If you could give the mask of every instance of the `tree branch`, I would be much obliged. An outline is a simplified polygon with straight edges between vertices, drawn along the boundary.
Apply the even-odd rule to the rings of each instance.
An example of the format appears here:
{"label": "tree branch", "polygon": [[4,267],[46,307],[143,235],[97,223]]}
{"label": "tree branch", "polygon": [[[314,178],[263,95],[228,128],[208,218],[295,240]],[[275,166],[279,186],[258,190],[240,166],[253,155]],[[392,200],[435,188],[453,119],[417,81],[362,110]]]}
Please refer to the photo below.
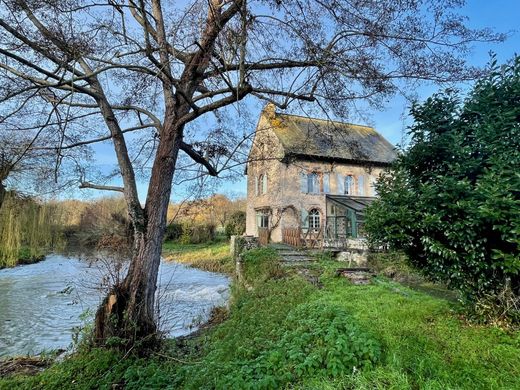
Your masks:
{"label": "tree branch", "polygon": [[214,177],[218,176],[218,173],[216,169],[212,166],[210,162],[206,159],[199,153],[192,148],[192,146],[182,142],[180,148],[183,151],[194,161],[202,165],[207,169],[209,174]]}
{"label": "tree branch", "polygon": [[82,181],[79,186],[80,189],[91,189],[102,190],[119,192],[124,193],[124,188],[122,187],[113,186],[99,185],[84,181]]}

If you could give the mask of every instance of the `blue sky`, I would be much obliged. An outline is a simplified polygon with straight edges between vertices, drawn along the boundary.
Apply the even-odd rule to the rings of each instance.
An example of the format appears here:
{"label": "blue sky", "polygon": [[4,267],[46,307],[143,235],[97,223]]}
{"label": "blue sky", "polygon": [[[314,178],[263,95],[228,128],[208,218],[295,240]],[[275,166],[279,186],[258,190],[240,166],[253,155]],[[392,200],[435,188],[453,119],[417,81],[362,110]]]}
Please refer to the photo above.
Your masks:
{"label": "blue sky", "polygon": [[[474,28],[491,28],[498,32],[510,32],[510,37],[504,43],[480,43],[474,44],[473,51],[469,57],[469,62],[474,65],[483,66],[488,62],[490,50],[496,53],[499,64],[504,62],[520,51],[520,31],[514,31],[520,29],[520,0],[468,0],[466,5],[460,13],[469,17],[468,26]],[[409,102],[401,96],[396,96],[386,103],[385,109],[381,111],[369,111],[365,123],[373,126],[393,144],[401,144],[406,127],[411,122],[407,115]],[[237,181],[219,183],[219,192],[236,195],[246,194],[246,184],[245,177]],[[97,160],[99,164],[107,165],[114,161],[113,150],[110,145],[100,145],[96,150]],[[437,86],[425,85],[415,91],[420,99],[425,99],[440,88]],[[174,189],[172,200],[177,201],[185,196],[181,188]],[[139,186],[140,197],[144,202],[147,186],[143,181]],[[460,85],[462,89],[466,88],[470,85]],[[91,194],[97,197],[101,194]]]}

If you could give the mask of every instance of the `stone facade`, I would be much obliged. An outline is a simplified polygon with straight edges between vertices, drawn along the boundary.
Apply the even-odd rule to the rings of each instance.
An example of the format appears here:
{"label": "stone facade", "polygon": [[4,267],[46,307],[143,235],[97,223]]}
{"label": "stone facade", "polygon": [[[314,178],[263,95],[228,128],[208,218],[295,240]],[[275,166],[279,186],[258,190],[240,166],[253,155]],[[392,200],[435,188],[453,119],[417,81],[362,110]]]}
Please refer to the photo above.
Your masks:
{"label": "stone facade", "polygon": [[[267,107],[261,115],[247,166],[247,192],[246,235],[258,236],[259,225],[263,227],[267,223],[271,233],[270,237],[272,242],[282,242],[282,229],[302,227],[302,209],[306,215],[313,210],[319,210],[321,224],[325,223],[326,218],[333,210],[327,210],[326,194],[345,194],[345,178],[350,175],[353,179],[350,195],[371,197],[375,195],[373,183],[385,167],[366,161],[347,162],[336,159],[321,159],[315,156],[304,156],[288,157],[278,136],[282,130],[273,131],[280,123],[272,107]],[[314,186],[312,193],[308,193],[309,188],[303,188],[308,174],[317,174],[311,180]],[[266,216],[262,222],[261,214]]]}

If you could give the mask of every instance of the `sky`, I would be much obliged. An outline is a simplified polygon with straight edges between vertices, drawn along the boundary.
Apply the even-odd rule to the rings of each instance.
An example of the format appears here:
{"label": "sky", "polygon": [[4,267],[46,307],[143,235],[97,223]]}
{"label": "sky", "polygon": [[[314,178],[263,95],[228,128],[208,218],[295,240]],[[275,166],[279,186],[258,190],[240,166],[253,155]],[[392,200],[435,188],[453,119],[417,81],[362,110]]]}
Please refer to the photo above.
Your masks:
{"label": "sky", "polygon": [[[500,64],[512,58],[515,53],[520,53],[520,0],[467,0],[466,5],[462,8],[461,13],[469,18],[467,24],[471,28],[491,28],[496,32],[509,33],[508,39],[502,43],[475,43],[472,52],[468,58],[470,64],[483,67],[489,60],[489,55],[491,51],[495,53]],[[366,123],[360,123],[372,126],[394,145],[402,143],[406,127],[411,121],[407,114],[410,103],[401,96],[395,96],[387,102],[384,109],[380,111],[373,110],[368,112]],[[238,196],[246,194],[246,178],[242,177],[239,181],[219,183],[218,192]],[[113,150],[111,145],[99,145],[96,151],[96,158],[99,164],[109,164],[114,162]],[[415,91],[421,101],[443,88],[432,85],[424,85]],[[144,201],[147,189],[146,182],[141,182],[138,186],[141,200]],[[179,201],[185,197],[184,193],[174,188],[172,200]],[[460,85],[460,89],[467,89],[469,85]]]}

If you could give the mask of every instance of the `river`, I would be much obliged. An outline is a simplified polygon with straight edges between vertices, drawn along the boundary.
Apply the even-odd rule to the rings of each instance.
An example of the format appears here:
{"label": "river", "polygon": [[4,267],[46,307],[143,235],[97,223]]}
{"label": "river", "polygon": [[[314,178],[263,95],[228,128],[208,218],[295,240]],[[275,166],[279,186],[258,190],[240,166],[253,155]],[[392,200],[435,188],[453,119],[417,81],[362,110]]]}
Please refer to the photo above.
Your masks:
{"label": "river", "polygon": [[[93,318],[93,313],[104,294],[103,284],[107,281],[107,272],[106,263],[102,261],[89,261],[75,257],[68,257],[52,254],[39,263],[0,270],[0,356],[36,355],[44,351],[70,348],[77,329]],[[229,278],[223,275],[199,270],[177,263],[163,261],[160,266],[157,296],[159,303],[159,321],[161,330],[173,337],[187,334],[196,329],[197,325],[207,320],[212,307],[225,304],[229,295]]]}

